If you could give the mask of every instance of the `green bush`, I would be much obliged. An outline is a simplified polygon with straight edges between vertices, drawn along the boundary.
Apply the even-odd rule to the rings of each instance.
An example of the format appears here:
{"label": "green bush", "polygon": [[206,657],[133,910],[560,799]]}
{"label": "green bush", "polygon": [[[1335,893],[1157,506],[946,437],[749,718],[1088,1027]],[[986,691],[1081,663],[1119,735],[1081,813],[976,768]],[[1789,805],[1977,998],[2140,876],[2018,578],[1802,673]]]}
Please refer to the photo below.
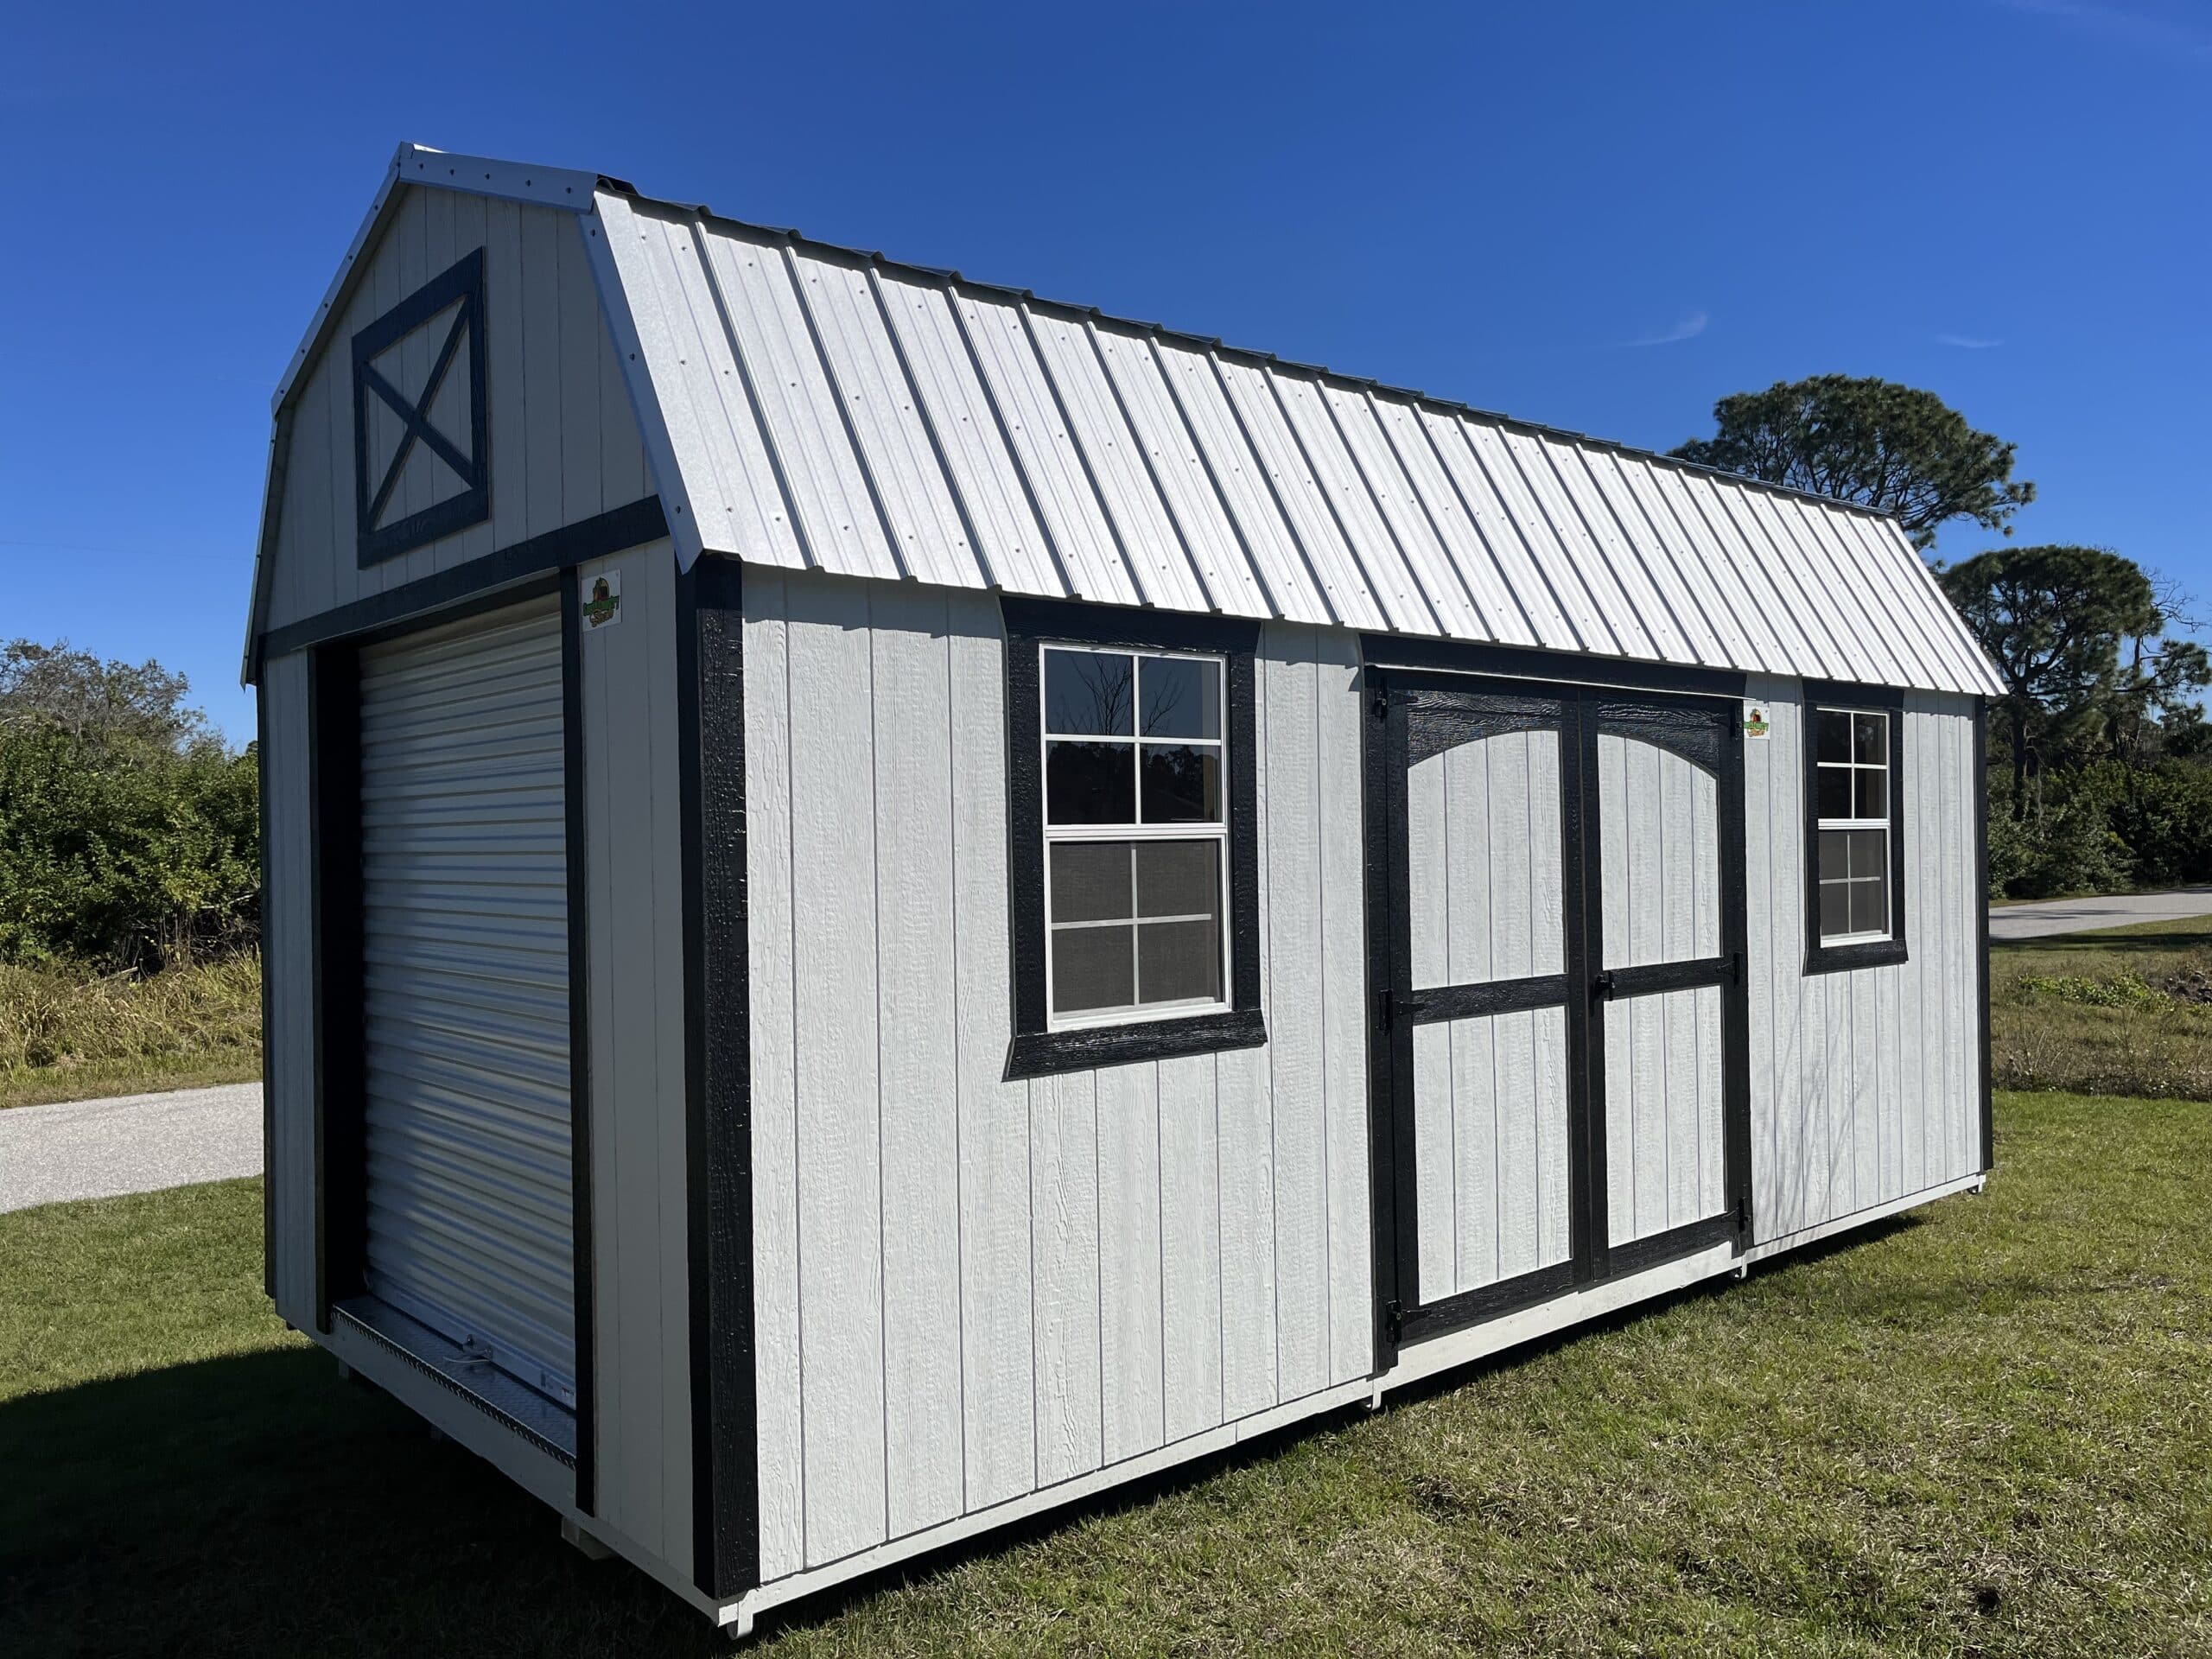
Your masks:
{"label": "green bush", "polygon": [[259,898],[258,776],[252,751],[232,752],[182,701],[184,682],[149,664],[137,668],[21,641],[0,649],[0,963],[73,962],[143,969],[251,946],[257,939]]}

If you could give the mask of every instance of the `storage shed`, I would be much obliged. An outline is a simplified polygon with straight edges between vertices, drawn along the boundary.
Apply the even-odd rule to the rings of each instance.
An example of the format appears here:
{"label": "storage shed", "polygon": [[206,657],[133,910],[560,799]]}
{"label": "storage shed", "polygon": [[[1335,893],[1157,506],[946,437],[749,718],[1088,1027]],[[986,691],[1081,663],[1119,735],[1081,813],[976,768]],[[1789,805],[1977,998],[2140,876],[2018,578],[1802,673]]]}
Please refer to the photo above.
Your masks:
{"label": "storage shed", "polygon": [[645,196],[615,179],[402,147],[279,389],[245,671],[259,689],[266,837],[269,1290],[283,1318],[703,1611],[737,1629],[788,1599],[1981,1182],[1989,1166],[1981,727],[1993,671],[1895,523],[1858,509]]}

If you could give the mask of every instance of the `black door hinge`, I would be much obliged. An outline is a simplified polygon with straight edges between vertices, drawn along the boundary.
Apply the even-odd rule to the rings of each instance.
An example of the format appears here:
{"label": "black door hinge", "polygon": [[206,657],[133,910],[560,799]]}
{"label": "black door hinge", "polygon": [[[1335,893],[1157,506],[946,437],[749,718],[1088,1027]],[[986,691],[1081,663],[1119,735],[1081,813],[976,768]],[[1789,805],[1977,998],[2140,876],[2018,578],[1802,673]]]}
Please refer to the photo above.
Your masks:
{"label": "black door hinge", "polygon": [[1612,970],[1602,970],[1594,976],[1592,984],[1592,996],[1594,1001],[1611,1001],[1615,995],[1617,982]]}
{"label": "black door hinge", "polygon": [[1385,1333],[1393,1345],[1399,1342],[1402,1334],[1403,1325],[1402,1309],[1400,1302],[1394,1300],[1386,1304],[1383,1310]]}
{"label": "black door hinge", "polygon": [[1733,984],[1740,987],[1745,983],[1745,959],[1744,952],[1738,951],[1730,954],[1730,970]]}
{"label": "black door hinge", "polygon": [[1387,1033],[1393,1029],[1395,1022],[1396,1001],[1392,988],[1385,986],[1376,990],[1376,1015],[1379,1028]]}

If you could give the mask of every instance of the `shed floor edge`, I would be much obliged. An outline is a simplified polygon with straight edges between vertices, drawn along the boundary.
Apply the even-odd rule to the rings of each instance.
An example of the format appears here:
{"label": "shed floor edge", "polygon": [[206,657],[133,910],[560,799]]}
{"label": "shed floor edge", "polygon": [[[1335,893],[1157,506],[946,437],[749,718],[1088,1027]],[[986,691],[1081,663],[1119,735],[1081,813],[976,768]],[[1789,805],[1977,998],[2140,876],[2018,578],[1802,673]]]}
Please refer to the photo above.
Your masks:
{"label": "shed floor edge", "polygon": [[713,1607],[713,1616],[734,1636],[746,1635],[762,1614],[880,1571],[963,1543],[992,1531],[1205,1457],[1361,1401],[1379,1406],[1385,1394],[1749,1266],[1754,1262],[1986,1184],[1979,1173],[1762,1243],[1741,1253],[1726,1243],[1619,1280],[1602,1283],[1404,1351],[1389,1372],[1335,1385],[1096,1471],[783,1577]]}

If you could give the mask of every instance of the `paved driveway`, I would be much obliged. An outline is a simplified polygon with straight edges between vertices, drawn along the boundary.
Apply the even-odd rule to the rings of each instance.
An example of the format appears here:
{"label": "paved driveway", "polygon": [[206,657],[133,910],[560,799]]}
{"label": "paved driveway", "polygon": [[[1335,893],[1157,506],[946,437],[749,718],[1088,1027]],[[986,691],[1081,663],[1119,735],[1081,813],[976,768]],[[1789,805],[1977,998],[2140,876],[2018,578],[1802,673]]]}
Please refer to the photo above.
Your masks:
{"label": "paved driveway", "polygon": [[163,1093],[0,1109],[0,1212],[78,1198],[107,1197],[257,1173],[263,1167],[261,1084],[257,1082]]}
{"label": "paved driveway", "polygon": [[1992,908],[1989,931],[1993,941],[2020,940],[2133,924],[2212,915],[2212,885],[2160,893],[2045,901]]}

